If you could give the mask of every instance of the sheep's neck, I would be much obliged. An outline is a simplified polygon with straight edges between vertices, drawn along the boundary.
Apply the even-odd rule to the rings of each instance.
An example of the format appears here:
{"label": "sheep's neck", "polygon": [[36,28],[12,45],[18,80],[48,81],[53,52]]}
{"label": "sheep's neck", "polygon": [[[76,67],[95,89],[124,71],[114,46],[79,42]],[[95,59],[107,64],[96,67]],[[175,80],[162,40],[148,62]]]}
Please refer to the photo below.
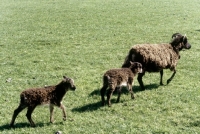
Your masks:
{"label": "sheep's neck", "polygon": [[177,45],[172,44],[171,45],[173,49],[176,53],[178,56],[179,57],[180,57],[179,52],[180,51],[178,47],[175,46]]}

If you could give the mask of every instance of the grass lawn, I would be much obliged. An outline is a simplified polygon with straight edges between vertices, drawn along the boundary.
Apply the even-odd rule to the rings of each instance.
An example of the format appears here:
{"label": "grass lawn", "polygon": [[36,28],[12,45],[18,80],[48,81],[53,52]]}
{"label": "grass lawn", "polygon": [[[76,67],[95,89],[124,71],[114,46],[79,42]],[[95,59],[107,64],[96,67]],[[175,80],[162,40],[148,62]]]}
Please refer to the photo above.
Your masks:
{"label": "grass lawn", "polygon": [[[130,133],[143,133],[147,134],[156,133],[200,133],[200,93],[199,89],[200,83],[200,71],[199,67],[200,63],[200,50],[198,47],[200,39],[200,4],[199,0],[130,0],[62,0],[58,1],[52,0],[1,0],[0,9],[0,73],[0,102],[1,106],[0,115],[0,133],[5,134],[36,134],[40,133],[52,134],[59,130],[65,134],[69,133],[73,134],[83,133],[87,134]],[[131,100],[130,94],[124,89],[119,103],[114,103],[117,97],[116,95],[112,95],[112,107],[101,107],[101,101],[99,91],[102,85],[102,76],[105,71],[112,68],[120,68],[131,46],[144,43],[166,43],[170,42],[172,34],[178,32],[186,34],[192,47],[190,50],[180,52],[181,58],[178,63],[176,75],[170,84],[166,86],[159,86],[159,73],[146,73],[143,80],[147,90],[141,91],[136,78],[134,88],[136,100]],[[22,111],[18,116],[15,122],[15,128],[10,128],[9,125],[13,112],[19,103],[19,95],[22,90],[32,87],[42,87],[45,85],[53,85],[59,83],[62,79],[62,75],[66,75],[74,79],[77,88],[76,92],[68,91],[63,101],[68,117],[67,121],[62,121],[62,112],[60,108],[55,108],[55,124],[49,123],[49,110],[48,106],[40,106],[36,108],[32,115],[37,127],[31,128],[26,117],[26,110]],[[172,72],[168,70],[164,70],[164,83],[171,76]]]}

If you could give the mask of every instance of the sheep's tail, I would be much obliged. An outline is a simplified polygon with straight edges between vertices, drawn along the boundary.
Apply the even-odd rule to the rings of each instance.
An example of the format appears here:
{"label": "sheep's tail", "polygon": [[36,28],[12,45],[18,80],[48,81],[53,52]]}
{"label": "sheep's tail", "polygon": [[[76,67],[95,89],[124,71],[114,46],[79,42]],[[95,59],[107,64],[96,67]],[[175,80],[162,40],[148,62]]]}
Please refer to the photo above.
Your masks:
{"label": "sheep's tail", "polygon": [[129,52],[129,53],[126,57],[124,63],[123,62],[122,68],[125,68],[130,67],[131,63],[130,65],[130,61],[134,62],[135,52],[132,48]]}

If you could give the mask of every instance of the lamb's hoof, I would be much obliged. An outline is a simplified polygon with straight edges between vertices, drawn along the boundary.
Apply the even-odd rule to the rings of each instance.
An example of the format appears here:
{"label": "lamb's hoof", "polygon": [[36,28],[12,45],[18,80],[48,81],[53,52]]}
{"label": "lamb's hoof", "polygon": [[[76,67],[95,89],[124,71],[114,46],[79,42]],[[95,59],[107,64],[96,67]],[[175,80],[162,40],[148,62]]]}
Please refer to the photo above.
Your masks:
{"label": "lamb's hoof", "polygon": [[12,128],[14,127],[14,124],[12,124],[8,125]]}
{"label": "lamb's hoof", "polygon": [[31,124],[31,127],[36,127],[36,125],[35,124]]}
{"label": "lamb's hoof", "polygon": [[145,87],[141,87],[141,91],[144,91],[145,89]]}
{"label": "lamb's hoof", "polygon": [[162,86],[165,84],[161,83],[159,84]]}
{"label": "lamb's hoof", "polygon": [[111,104],[108,104],[108,107],[111,107]]}
{"label": "lamb's hoof", "polygon": [[105,106],[105,103],[102,103],[102,106]]}
{"label": "lamb's hoof", "polygon": [[63,121],[66,121],[66,117],[63,117]]}

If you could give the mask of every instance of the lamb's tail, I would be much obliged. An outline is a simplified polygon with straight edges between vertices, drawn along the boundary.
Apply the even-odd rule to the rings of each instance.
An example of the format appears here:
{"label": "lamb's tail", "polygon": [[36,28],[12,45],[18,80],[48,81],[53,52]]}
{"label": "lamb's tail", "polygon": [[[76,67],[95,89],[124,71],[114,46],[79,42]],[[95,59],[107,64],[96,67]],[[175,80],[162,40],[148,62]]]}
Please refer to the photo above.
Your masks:
{"label": "lamb's tail", "polygon": [[109,75],[104,75],[103,79],[106,81],[110,81],[110,79],[111,79]]}
{"label": "lamb's tail", "polygon": [[107,82],[104,84],[112,85],[113,84],[113,80],[112,77],[111,77],[108,75],[104,75],[103,80],[104,78],[104,82]]}
{"label": "lamb's tail", "polygon": [[23,94],[21,94],[20,97],[20,103],[22,104],[26,104],[27,100],[27,97]]}

